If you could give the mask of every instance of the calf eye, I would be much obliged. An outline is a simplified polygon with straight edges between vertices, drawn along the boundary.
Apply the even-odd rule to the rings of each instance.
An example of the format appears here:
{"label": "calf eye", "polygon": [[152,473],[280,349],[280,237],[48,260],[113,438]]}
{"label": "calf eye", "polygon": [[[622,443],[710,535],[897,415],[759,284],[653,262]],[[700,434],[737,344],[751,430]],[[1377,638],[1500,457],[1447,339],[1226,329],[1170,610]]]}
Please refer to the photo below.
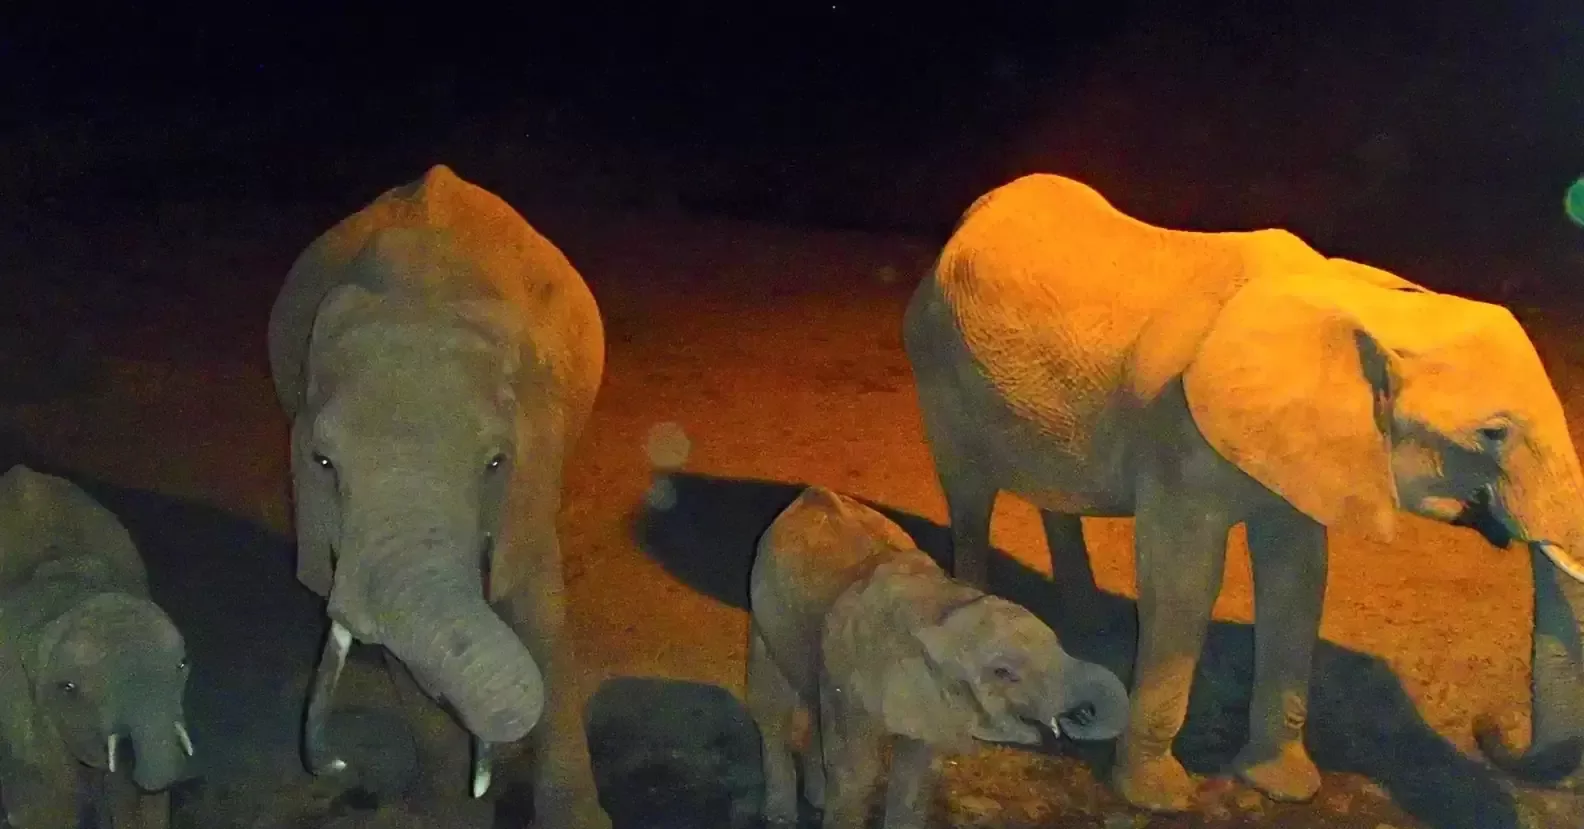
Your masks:
{"label": "calf eye", "polygon": [[487,470],[492,471],[499,469],[504,463],[506,459],[504,453],[498,453],[489,460],[487,466]]}
{"label": "calf eye", "polygon": [[62,693],[73,694],[77,691],[77,686],[74,682],[67,680],[58,683],[57,686]]}
{"label": "calf eye", "polygon": [[312,456],[312,460],[319,466],[327,470],[334,470],[334,465],[328,457],[323,454],[315,451]]}
{"label": "calf eye", "polygon": [[1009,667],[1002,665],[998,665],[992,669],[992,673],[997,679],[1008,682],[1017,682],[1020,678],[1016,672]]}

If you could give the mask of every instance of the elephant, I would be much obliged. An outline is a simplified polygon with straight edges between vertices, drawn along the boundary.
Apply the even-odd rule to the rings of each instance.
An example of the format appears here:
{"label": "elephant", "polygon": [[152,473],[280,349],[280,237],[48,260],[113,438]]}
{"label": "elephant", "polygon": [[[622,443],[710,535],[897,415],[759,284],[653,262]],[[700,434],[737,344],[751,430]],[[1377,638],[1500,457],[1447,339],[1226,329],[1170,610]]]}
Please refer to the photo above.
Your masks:
{"label": "elephant", "polygon": [[1124,684],[1106,668],[1069,656],[1052,630],[1025,608],[952,579],[895,524],[862,503],[819,486],[809,486],[775,518],[759,540],[750,578],[750,637],[747,676],[748,709],[761,731],[767,823],[779,826],[797,826],[797,776],[792,746],[801,742],[804,792],[811,805],[822,810],[824,829],[861,829],[878,782],[884,747],[891,746],[891,775],[885,786],[885,828],[924,827],[936,752],[970,752],[975,740],[1040,745],[1046,731],[1084,741],[1115,738],[1126,722],[1128,702]]}
{"label": "elephant", "polygon": [[988,190],[966,209],[903,312],[903,336],[929,451],[948,506],[954,574],[985,587],[991,513],[999,493],[1008,491],[1039,509],[1063,613],[1096,624],[1101,614],[1080,520],[1083,516],[1133,518],[1138,586],[1138,641],[1129,725],[1120,740],[1111,782],[1130,803],[1159,812],[1188,810],[1193,784],[1172,751],[1222,578],[1229,529],[1244,523],[1253,569],[1256,645],[1248,740],[1231,765],[1243,780],[1277,801],[1307,801],[1321,782],[1302,740],[1326,579],[1328,531],[1343,526],[1388,543],[1401,512],[1474,529],[1498,549],[1522,541],[1531,553],[1535,587],[1532,747],[1521,756],[1491,733],[1481,739],[1492,759],[1509,768],[1577,767],[1584,723],[1579,621],[1584,610],[1584,481],[1558,396],[1524,327],[1503,307],[1427,289],[1379,268],[1322,254],[1285,229],[1194,232],[1156,227],[1123,213],[1091,186],[1064,176],[1036,172]]}
{"label": "elephant", "polygon": [[[189,669],[183,636],[164,611],[150,599],[144,563],[129,534],[115,516],[74,483],[18,463],[0,477],[0,801],[11,829],[49,829],[81,825],[89,812],[98,816],[92,825],[165,827],[170,819],[168,788],[185,777],[194,747],[185,723],[184,698]],[[135,754],[131,769],[125,768],[122,748],[130,745]]]}
{"label": "elephant", "polygon": [[501,198],[437,163],[415,181],[392,188],[320,235],[294,261],[273,306],[268,327],[269,358],[277,395],[289,420],[298,581],[325,599],[329,626],[304,725],[305,764],[318,775],[346,768],[325,741],[325,723],[348,649],[355,640],[381,646],[425,697],[443,705],[469,734],[473,745],[472,795],[481,798],[490,788],[495,747],[528,738],[537,826],[607,826],[597,801],[581,714],[584,684],[565,630],[566,598],[557,523],[565,463],[591,413],[603,372],[604,334],[595,298],[565,255]]}

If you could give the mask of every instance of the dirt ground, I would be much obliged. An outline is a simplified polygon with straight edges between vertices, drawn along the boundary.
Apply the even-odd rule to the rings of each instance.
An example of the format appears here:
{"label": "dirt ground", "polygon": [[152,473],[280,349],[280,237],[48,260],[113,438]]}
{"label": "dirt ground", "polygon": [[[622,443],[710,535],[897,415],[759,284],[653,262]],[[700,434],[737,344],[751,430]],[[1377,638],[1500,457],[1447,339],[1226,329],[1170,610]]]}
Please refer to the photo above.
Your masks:
{"label": "dirt ground", "polygon": [[[588,708],[596,774],[617,827],[723,827],[733,798],[758,798],[755,736],[739,703],[744,672],[746,575],[755,537],[803,483],[820,482],[884,507],[929,550],[942,549],[944,508],[923,440],[899,333],[902,305],[939,240],[825,232],[704,219],[525,212],[583,271],[602,307],[608,340],[607,370],[594,419],[574,458],[563,522],[575,641],[600,688]],[[362,200],[279,208],[244,204],[168,205],[102,226],[37,222],[0,231],[0,275],[12,316],[0,346],[0,468],[21,459],[81,481],[125,519],[150,561],[156,594],[187,633],[196,668],[189,701],[201,777],[178,790],[178,825],[212,827],[490,826],[488,803],[441,820],[387,793],[409,773],[410,748],[378,699],[379,671],[363,667],[340,698],[369,702],[344,713],[336,728],[361,774],[356,786],[311,782],[296,763],[296,717],[321,630],[319,603],[290,579],[285,434],[264,363],[264,323],[275,288],[303,244]],[[1326,773],[1322,793],[1308,805],[1278,805],[1214,775],[1240,742],[1252,664],[1248,558],[1238,537],[1178,753],[1206,779],[1199,813],[1165,818],[1132,812],[1103,784],[1109,748],[1060,745],[1038,752],[994,748],[945,762],[935,825],[959,827],[1569,827],[1584,824],[1584,796],[1513,788],[1474,754],[1469,725],[1477,711],[1500,711],[1516,736],[1525,737],[1530,597],[1526,557],[1491,550],[1472,533],[1412,519],[1391,547],[1336,536],[1308,743]],[[1036,512],[1008,497],[995,516],[996,588],[1056,622]],[[1584,437],[1584,342],[1569,336],[1574,313],[1524,314]],[[1134,589],[1128,520],[1087,521],[1097,576],[1124,609]],[[684,467],[664,474],[651,469],[645,442],[659,424],[679,425],[691,443]],[[1124,667],[1131,657],[1124,642],[1070,642],[1074,650]],[[1406,276],[1424,279],[1438,263],[1424,262]]]}

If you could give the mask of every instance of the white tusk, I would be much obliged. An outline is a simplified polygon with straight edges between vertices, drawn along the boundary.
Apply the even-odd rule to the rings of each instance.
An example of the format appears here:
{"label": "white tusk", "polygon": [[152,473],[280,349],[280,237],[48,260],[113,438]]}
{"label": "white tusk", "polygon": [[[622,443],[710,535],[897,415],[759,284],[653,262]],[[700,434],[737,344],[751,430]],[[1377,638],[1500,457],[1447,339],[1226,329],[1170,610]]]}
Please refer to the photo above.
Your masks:
{"label": "white tusk", "polygon": [[182,748],[186,755],[190,757],[194,755],[194,747],[190,736],[183,722],[177,721],[175,724],[175,729]]}
{"label": "white tusk", "polygon": [[1538,542],[1541,550],[1553,564],[1575,580],[1584,583],[1584,572],[1574,560],[1563,552],[1559,546],[1549,542]]}
{"label": "white tusk", "polygon": [[339,653],[344,654],[348,652],[353,639],[352,635],[348,628],[338,622],[332,621],[331,634]]}
{"label": "white tusk", "polygon": [[471,793],[475,799],[483,797],[489,790],[492,780],[492,763],[490,745],[483,740],[475,736],[473,740],[473,769]]}
{"label": "white tusk", "polygon": [[1048,724],[1054,736],[1061,737],[1062,733],[1059,723],[1059,717],[1052,717]]}
{"label": "white tusk", "polygon": [[117,765],[117,753],[119,738],[119,734],[111,733],[107,739],[107,765],[109,773],[115,773]]}

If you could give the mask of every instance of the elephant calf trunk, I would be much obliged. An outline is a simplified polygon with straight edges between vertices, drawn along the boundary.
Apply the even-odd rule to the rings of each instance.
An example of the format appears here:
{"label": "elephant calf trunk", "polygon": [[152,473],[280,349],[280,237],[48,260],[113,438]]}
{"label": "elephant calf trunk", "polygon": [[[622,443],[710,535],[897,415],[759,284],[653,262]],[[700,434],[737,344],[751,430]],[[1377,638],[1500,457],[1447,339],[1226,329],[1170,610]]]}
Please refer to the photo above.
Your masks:
{"label": "elephant calf trunk", "polygon": [[1126,727],[1130,709],[1127,689],[1116,675],[1101,665],[1073,659],[1068,669],[1063,672],[1063,686],[1066,692],[1061,695],[1048,725],[1060,734],[1076,740],[1105,740],[1117,737]]}

